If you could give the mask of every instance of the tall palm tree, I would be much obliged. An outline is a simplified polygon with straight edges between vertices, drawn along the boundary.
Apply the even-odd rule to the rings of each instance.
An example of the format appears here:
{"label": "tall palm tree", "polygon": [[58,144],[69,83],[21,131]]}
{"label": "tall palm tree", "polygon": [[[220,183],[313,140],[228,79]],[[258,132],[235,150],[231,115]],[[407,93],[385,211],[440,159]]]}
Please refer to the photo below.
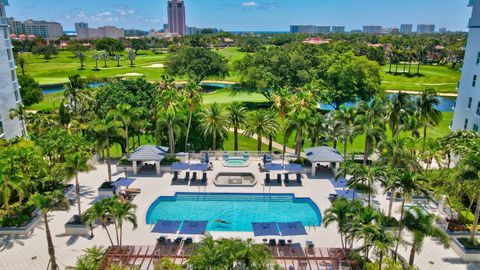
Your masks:
{"label": "tall palm tree", "polygon": [[17,181],[20,175],[14,171],[13,172],[6,168],[11,166],[8,164],[0,164],[0,200],[7,213],[10,213],[10,202],[11,198],[14,193],[21,194],[23,191],[22,187],[19,181]]}
{"label": "tall palm tree", "polygon": [[72,270],[86,270],[97,269],[101,267],[101,264],[104,259],[107,250],[103,247],[94,246],[90,248],[88,248],[83,251],[84,253],[82,256],[78,257],[76,264],[74,267],[68,267],[65,269]]}
{"label": "tall palm tree", "polygon": [[282,141],[283,147],[282,152],[284,157],[285,157],[286,147],[288,139],[287,136],[288,128],[286,120],[288,114],[290,109],[290,105],[291,92],[286,88],[280,88],[273,96],[273,105],[277,111],[281,121],[280,122],[283,138],[283,143]]}
{"label": "tall palm tree", "polygon": [[204,135],[212,135],[212,149],[215,150],[217,149],[217,136],[223,138],[227,134],[228,130],[228,120],[222,108],[216,103],[212,103],[206,108],[204,110],[201,115],[202,117],[202,126],[204,130]]}
{"label": "tall palm tree", "polygon": [[358,129],[356,126],[355,119],[357,116],[357,107],[355,106],[347,108],[346,106],[342,105],[339,110],[334,111],[333,115],[334,121],[338,121],[341,126],[341,132],[343,136],[344,151],[344,157],[347,158],[347,150],[348,144],[353,142],[353,140],[358,134]]}
{"label": "tall palm tree", "polygon": [[118,104],[115,108],[109,112],[112,118],[122,123],[124,130],[125,142],[126,150],[126,154],[128,157],[130,153],[129,140],[129,127],[133,126],[137,127],[141,125],[140,116],[138,109],[134,109],[131,105],[127,104]]}
{"label": "tall palm tree", "polygon": [[227,116],[230,127],[233,127],[234,137],[234,151],[238,151],[238,130],[245,126],[247,123],[247,111],[245,107],[240,102],[234,101],[228,105],[226,109],[227,111]]}
{"label": "tall palm tree", "polygon": [[404,130],[404,126],[409,122],[409,117],[414,114],[415,107],[413,103],[409,94],[402,92],[397,93],[393,95],[393,96],[390,100],[390,104],[388,112],[388,120],[392,134],[392,139],[397,139],[400,133],[400,131]]}
{"label": "tall palm tree", "polygon": [[45,225],[45,230],[47,242],[48,251],[49,255],[49,269],[54,270],[58,270],[59,267],[56,261],[55,252],[54,246],[48,221],[48,213],[53,209],[57,207],[69,207],[69,203],[62,191],[56,191],[43,194],[38,193],[33,195],[31,198],[33,204],[40,209],[42,214]]}
{"label": "tall palm tree", "polygon": [[328,112],[326,119],[326,132],[328,136],[329,140],[333,141],[333,149],[337,149],[338,140],[339,140],[342,134],[342,123],[336,120],[334,116],[335,116],[335,112],[333,111],[329,113]]}
{"label": "tall palm tree", "polygon": [[135,213],[136,205],[128,201],[120,200],[117,198],[114,202],[109,208],[110,214],[114,218],[116,225],[118,228],[118,233],[117,238],[119,239],[117,243],[121,249],[122,246],[123,234],[123,226],[124,222],[128,222],[133,225],[133,229],[136,229],[138,225],[137,222],[137,218]]}
{"label": "tall palm tree", "polygon": [[275,120],[268,116],[268,112],[265,110],[258,110],[253,112],[253,113],[249,115],[247,124],[246,129],[246,135],[249,136],[257,135],[257,151],[261,152],[262,148],[262,139],[265,135],[269,135],[276,132],[277,128]]}
{"label": "tall palm tree", "polygon": [[191,127],[192,118],[195,107],[199,105],[202,101],[202,94],[203,88],[198,84],[192,81],[190,81],[182,88],[183,95],[187,103],[189,116],[188,117],[188,124],[186,133],[185,146],[185,150],[189,149],[188,148],[189,135]]}
{"label": "tall palm tree", "polygon": [[304,134],[303,133],[309,120],[313,113],[317,105],[312,92],[308,91],[308,87],[301,90],[291,97],[291,103],[292,105],[290,113],[288,114],[288,118],[290,123],[289,126],[293,127],[296,131],[296,143],[295,152],[299,160],[301,156],[302,144]]}
{"label": "tall palm tree", "polygon": [[[17,118],[20,122],[21,121],[23,126],[25,127],[27,119],[27,110],[25,106],[21,103],[19,104],[18,104],[17,108],[14,108],[10,109],[9,114],[9,118],[13,120],[13,119]],[[26,132],[24,130],[24,136],[27,136]]]}
{"label": "tall palm tree", "polygon": [[424,240],[426,237],[430,237],[434,238],[440,242],[446,248],[450,247],[450,239],[448,235],[442,230],[438,228],[434,225],[435,217],[433,214],[429,214],[422,208],[414,206],[410,208],[406,213],[404,218],[402,219],[402,223],[407,229],[413,233],[413,239],[412,246],[410,254],[409,262],[410,266],[414,266],[415,254],[421,252],[423,245]]}
{"label": "tall palm tree", "polygon": [[80,62],[80,70],[83,70],[84,68],[84,63],[86,59],[86,57],[85,52],[81,51],[77,51],[75,52],[75,56]]}
{"label": "tall palm tree", "polygon": [[[348,224],[351,217],[352,209],[356,207],[352,207],[352,203],[343,197],[336,200],[332,203],[332,206],[325,211],[323,222],[325,227],[328,227],[331,223],[336,223],[338,227],[338,231],[340,235],[341,239],[342,248],[346,249],[347,243],[346,235],[348,230]],[[357,201],[352,202],[357,205],[360,203]]]}
{"label": "tall palm tree", "polygon": [[307,129],[308,133],[308,137],[312,143],[312,147],[317,146],[326,145],[327,143],[328,133],[327,135],[326,119],[323,114],[314,114],[312,116],[308,122],[308,127]]}
{"label": "tall palm tree", "polygon": [[376,194],[375,182],[381,179],[384,174],[383,167],[377,166],[368,166],[359,164],[353,161],[348,161],[340,167],[337,173],[337,178],[346,175],[350,175],[351,177],[348,181],[348,186],[354,190],[353,195],[355,197],[355,190],[360,190],[368,194],[368,206],[372,205],[371,204],[371,196]]}
{"label": "tall palm tree", "polygon": [[358,111],[361,113],[355,118],[356,128],[356,132],[360,133],[365,135],[364,155],[363,164],[367,165],[369,155],[376,147],[379,142],[384,139],[385,135],[385,124],[384,126],[385,109],[383,105],[383,101],[379,98],[375,98],[369,103],[363,101],[358,104]]}
{"label": "tall palm tree", "polygon": [[[480,157],[475,154],[470,154],[464,158],[461,162],[459,167],[458,178],[461,182],[470,184],[473,187],[478,187],[480,183]],[[476,203],[476,208],[474,220],[471,232],[470,242],[474,243],[478,228],[478,221],[480,217],[480,191],[477,189],[475,189],[474,200]]]}
{"label": "tall palm tree", "polygon": [[22,54],[18,53],[15,58],[15,61],[18,66],[20,66],[21,70],[23,76],[25,76],[25,66],[28,64],[26,59],[25,58]]}
{"label": "tall palm tree", "polygon": [[[82,218],[82,223],[88,224],[92,227],[94,223],[98,220],[103,228],[106,232],[109,239],[111,245],[114,245],[110,232],[107,227],[109,223],[109,209],[112,202],[113,198],[106,198],[101,200],[94,203],[93,206],[88,209],[83,213]],[[93,237],[93,231],[92,234]]]}
{"label": "tall palm tree", "polygon": [[159,113],[158,119],[156,124],[158,130],[166,127],[167,128],[169,144],[170,151],[171,155],[175,153],[176,139],[176,135],[180,135],[184,129],[185,116],[180,112],[176,112],[172,109],[168,109]]}
{"label": "tall palm tree", "polygon": [[272,152],[273,150],[273,143],[274,139],[278,134],[279,131],[281,127],[277,120],[278,118],[278,112],[271,108],[267,110],[267,114],[268,122],[271,123],[271,128],[270,126],[269,131],[267,134],[269,143],[268,144],[268,151]]}
{"label": "tall palm tree", "polygon": [[86,99],[86,93],[83,91],[87,86],[86,82],[77,74],[69,76],[69,81],[64,87],[65,91],[64,92],[64,98],[63,105],[68,108],[70,112],[74,115],[79,115],[79,108],[84,100]]}
{"label": "tall palm tree", "polygon": [[97,142],[97,145],[100,146],[105,147],[106,151],[106,155],[108,175],[108,180],[111,184],[112,180],[111,159],[111,155],[110,151],[111,145],[110,143],[112,138],[117,137],[115,136],[123,135],[123,131],[121,127],[121,123],[120,123],[114,119],[107,117],[107,118],[94,122],[92,126],[93,132]]}
{"label": "tall palm tree", "polygon": [[416,108],[415,115],[420,122],[423,127],[423,137],[424,145],[427,137],[427,128],[438,125],[442,119],[442,114],[440,110],[435,108],[440,104],[440,100],[438,98],[437,93],[433,88],[428,88],[416,99]]}
{"label": "tall palm tree", "polygon": [[68,178],[75,177],[75,188],[77,200],[78,215],[80,218],[82,214],[81,209],[80,185],[79,183],[78,174],[81,172],[88,172],[91,168],[88,163],[89,158],[81,153],[77,152],[66,156],[66,161],[64,166],[65,172]]}

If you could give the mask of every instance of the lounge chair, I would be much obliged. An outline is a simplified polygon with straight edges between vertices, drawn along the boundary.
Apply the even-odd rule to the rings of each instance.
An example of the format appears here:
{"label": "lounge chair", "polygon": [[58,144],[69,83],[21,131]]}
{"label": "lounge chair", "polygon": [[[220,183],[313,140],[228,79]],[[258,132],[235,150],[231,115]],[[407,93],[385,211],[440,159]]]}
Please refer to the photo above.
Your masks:
{"label": "lounge chair", "polygon": [[172,181],[177,181],[178,179],[178,175],[179,175],[177,171],[175,171],[174,174]]}
{"label": "lounge chair", "polygon": [[290,184],[289,175],[290,174],[285,174],[285,182],[286,184]]}
{"label": "lounge chair", "polygon": [[187,183],[190,179],[190,172],[186,172],[185,176],[185,180]]}
{"label": "lounge chair", "polygon": [[157,240],[158,244],[165,244],[167,239],[165,236],[160,236]]}
{"label": "lounge chair", "polygon": [[223,158],[224,160],[228,160],[229,159],[229,155],[226,153],[224,153]]}
{"label": "lounge chair", "polygon": [[243,155],[243,159],[247,161],[248,159],[249,161],[250,156],[248,152],[245,152]]}
{"label": "lounge chair", "polygon": [[280,246],[285,246],[286,245],[286,241],[284,239],[280,239],[278,242]]}
{"label": "lounge chair", "polygon": [[302,179],[301,174],[296,174],[296,181],[300,186],[302,183],[301,177]]}
{"label": "lounge chair", "polygon": [[194,182],[197,180],[197,172],[193,172],[191,181]]}
{"label": "lounge chair", "polygon": [[270,239],[269,241],[269,245],[272,246],[276,246],[276,240],[274,239]]}
{"label": "lounge chair", "polygon": [[277,174],[277,181],[280,185],[282,183],[281,174]]}
{"label": "lounge chair", "polygon": [[189,237],[187,239],[186,237],[185,243],[186,245],[194,243],[193,242],[193,238]]}
{"label": "lounge chair", "polygon": [[177,237],[174,242],[177,244],[180,244],[182,242],[183,238],[184,237]]}
{"label": "lounge chair", "polygon": [[201,179],[202,183],[206,183],[207,181],[207,173],[204,172],[202,176],[202,181]]}
{"label": "lounge chair", "polygon": [[270,175],[270,173],[267,173],[266,176],[265,180],[265,184],[270,184],[271,180]]}

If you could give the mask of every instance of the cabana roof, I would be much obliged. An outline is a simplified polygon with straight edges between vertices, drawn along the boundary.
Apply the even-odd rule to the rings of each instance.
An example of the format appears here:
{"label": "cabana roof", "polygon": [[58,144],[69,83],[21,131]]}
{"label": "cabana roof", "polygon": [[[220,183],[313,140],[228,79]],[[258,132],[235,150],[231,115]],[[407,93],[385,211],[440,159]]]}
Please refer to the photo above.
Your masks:
{"label": "cabana roof", "polygon": [[319,147],[307,148],[304,150],[306,153],[307,157],[312,163],[319,162],[328,162],[333,163],[342,162],[345,160],[344,159],[340,153],[335,149],[330,147],[325,146],[321,146]]}
{"label": "cabana roof", "polygon": [[129,157],[129,161],[159,161],[163,160],[169,149],[169,148],[161,146],[147,145],[143,145],[145,146],[141,146],[134,151]]}

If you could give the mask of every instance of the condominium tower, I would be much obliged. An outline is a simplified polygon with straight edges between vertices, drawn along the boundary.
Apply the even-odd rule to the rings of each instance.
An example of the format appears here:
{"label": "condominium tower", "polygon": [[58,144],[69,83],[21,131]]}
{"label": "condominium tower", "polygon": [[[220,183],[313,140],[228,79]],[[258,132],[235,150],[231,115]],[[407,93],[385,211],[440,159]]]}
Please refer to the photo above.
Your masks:
{"label": "condominium tower", "polygon": [[81,40],[96,39],[105,38],[105,37],[118,39],[124,37],[125,33],[124,29],[120,29],[114,26],[107,26],[96,28],[89,28],[89,27],[88,23],[85,23],[81,22],[79,23],[75,23],[75,28],[77,35],[77,39]]}
{"label": "condominium tower", "polygon": [[461,78],[458,88],[458,94],[452,126],[452,130],[457,130],[462,129],[479,131],[480,122],[480,39],[480,0],[469,0],[469,6],[473,7],[472,16],[468,25],[469,31],[461,77]]}
{"label": "condominium tower", "polygon": [[29,35],[34,35],[43,38],[47,40],[52,40],[60,38],[64,35],[63,28],[61,24],[56,22],[40,21],[31,20],[27,20],[23,22],[15,20],[14,18],[9,19],[10,33],[18,35],[22,34]]}
{"label": "condominium tower", "polygon": [[417,33],[420,34],[431,34],[435,33],[435,28],[436,26],[432,24],[420,24],[418,25],[417,26]]}
{"label": "condominium tower", "polygon": [[168,3],[168,32],[171,34],[182,36],[186,36],[186,27],[185,8],[185,4],[183,0],[169,0]]}
{"label": "condominium tower", "polygon": [[364,33],[375,34],[381,34],[383,30],[382,26],[363,26],[363,31]]}
{"label": "condominium tower", "polygon": [[12,44],[9,36],[8,21],[6,17],[5,6],[8,6],[8,0],[0,0],[0,39],[4,39],[0,41],[0,138],[9,139],[26,135],[25,124],[17,118],[10,119],[9,115],[11,110],[17,108],[21,103],[20,91],[15,68],[15,62],[13,57]]}
{"label": "condominium tower", "polygon": [[413,31],[413,25],[411,24],[401,24],[400,29],[400,33],[405,34],[411,34]]}

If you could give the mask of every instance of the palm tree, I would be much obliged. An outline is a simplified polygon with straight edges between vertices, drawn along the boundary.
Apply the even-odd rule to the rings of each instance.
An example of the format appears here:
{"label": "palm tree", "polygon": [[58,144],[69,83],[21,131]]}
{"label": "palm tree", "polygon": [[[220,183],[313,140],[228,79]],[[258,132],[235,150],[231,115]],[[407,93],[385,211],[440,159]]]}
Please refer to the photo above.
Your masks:
{"label": "palm tree", "polygon": [[385,112],[383,104],[383,100],[379,98],[374,98],[370,103],[364,102],[360,102],[358,106],[360,114],[355,118],[356,128],[356,132],[361,133],[365,135],[365,140],[364,155],[363,164],[367,165],[370,153],[385,136],[384,113]]}
{"label": "palm tree", "polygon": [[125,137],[126,154],[128,157],[130,153],[129,138],[129,127],[134,126],[138,128],[141,124],[140,118],[140,114],[138,109],[134,109],[128,104],[118,104],[113,110],[109,112],[112,118],[122,123],[125,131],[124,133]]}
{"label": "palm tree", "polygon": [[372,235],[375,235],[378,231],[380,229],[378,224],[381,222],[383,217],[381,213],[369,206],[367,207],[362,207],[356,208],[355,214],[351,216],[351,220],[349,221],[349,225],[351,232],[350,237],[352,242],[363,240],[363,244],[365,256],[367,258],[369,257],[369,253],[371,246],[371,241]]}
{"label": "palm tree", "polygon": [[164,127],[166,127],[168,132],[168,136],[170,152],[171,154],[175,154],[176,135],[180,135],[184,129],[185,116],[181,112],[176,112],[172,109],[168,109],[159,113],[159,116],[157,122],[157,129],[159,130]]}
{"label": "palm tree", "polygon": [[384,226],[379,226],[378,230],[373,231],[369,240],[374,252],[378,255],[378,269],[381,270],[383,266],[384,259],[386,255],[391,254],[395,256],[393,247],[394,248],[396,244],[400,240],[396,238],[392,232],[386,230]]}
{"label": "palm tree", "polygon": [[84,68],[84,62],[86,58],[86,56],[84,52],[82,51],[76,51],[75,54],[77,59],[79,59],[81,66],[80,65],[80,70],[83,70]]}
{"label": "palm tree", "polygon": [[204,131],[204,135],[212,135],[212,149],[215,150],[217,149],[217,136],[220,136],[222,138],[227,134],[228,130],[228,120],[223,110],[217,103],[213,103],[204,110],[201,115],[202,117],[202,124]]}
{"label": "palm tree", "polygon": [[[346,235],[348,227],[348,223],[351,217],[351,213],[353,208],[352,203],[345,198],[342,197],[335,200],[332,204],[332,206],[325,211],[324,217],[323,221],[326,228],[332,223],[336,223],[338,227],[338,231],[340,235],[341,239],[342,248],[345,249],[346,247]],[[359,204],[359,201],[354,201],[354,204]]]}
{"label": "palm tree", "polygon": [[303,136],[303,132],[317,105],[312,92],[308,90],[309,86],[301,91],[297,92],[296,95],[291,97],[291,103],[292,105],[290,113],[288,114],[289,122],[290,122],[289,126],[293,127],[297,132],[296,137],[296,145],[295,152],[299,160],[301,155]]}
{"label": "palm tree", "polygon": [[[474,187],[478,187],[480,183],[480,157],[475,154],[470,154],[464,158],[461,162],[459,168],[458,177],[461,182],[470,184]],[[478,228],[478,221],[480,217],[480,197],[479,190],[475,189],[476,191],[474,197],[474,201],[476,201],[476,208],[474,220],[471,232],[470,242],[475,244],[475,239]]]}
{"label": "palm tree", "polygon": [[375,182],[381,179],[384,174],[383,167],[377,166],[373,166],[371,167],[364,165],[359,164],[353,161],[348,161],[342,165],[337,173],[337,178],[344,175],[351,175],[351,177],[348,181],[348,186],[353,189],[353,196],[355,196],[355,190],[360,190],[368,194],[368,206],[372,205],[371,204],[371,196],[376,194]]}
{"label": "palm tree", "polygon": [[100,70],[98,65],[98,61],[100,61],[102,59],[100,54],[96,52],[94,52],[92,56],[92,58],[95,62],[95,66],[94,70],[98,71]]}
{"label": "palm tree", "polygon": [[119,135],[123,135],[123,131],[121,128],[121,123],[110,117],[108,117],[105,119],[99,120],[93,123],[92,127],[94,135],[97,141],[97,145],[106,147],[106,153],[108,173],[108,180],[111,184],[112,181],[111,160],[110,148],[111,144],[110,143],[112,138]]}
{"label": "palm tree", "polygon": [[397,139],[399,135],[400,131],[404,130],[404,126],[409,122],[409,117],[413,114],[415,109],[412,101],[409,94],[402,92],[393,95],[390,101],[390,106],[388,112],[388,120],[392,133],[392,139]]}
{"label": "palm tree", "polygon": [[122,59],[121,55],[117,53],[117,54],[114,55],[114,59],[117,63],[117,67],[120,67],[120,62]]}
{"label": "palm tree", "polygon": [[343,134],[344,152],[344,157],[347,158],[347,151],[348,143],[352,143],[354,138],[357,136],[358,129],[356,126],[355,119],[357,115],[357,107],[353,107],[347,108],[346,106],[342,105],[339,110],[334,111],[333,116],[334,121],[338,121],[341,126],[341,133]]}
{"label": "palm tree", "polygon": [[130,60],[130,67],[134,67],[134,63],[136,59],[136,54],[134,50],[129,50],[128,53],[128,57],[127,55],[129,62]]}
{"label": "palm tree", "polygon": [[435,108],[440,104],[437,94],[435,90],[431,88],[427,88],[416,100],[416,108],[415,115],[420,122],[423,127],[423,137],[424,145],[427,137],[427,127],[430,127],[438,125],[442,119],[442,115],[441,111]]}
{"label": "palm tree", "polygon": [[29,118],[31,114],[27,114],[27,110],[25,105],[21,103],[19,104],[18,104],[17,108],[14,108],[10,109],[9,114],[9,118],[13,120],[13,119],[17,118],[22,124],[22,125],[24,128],[22,130],[24,136],[27,137],[28,137],[25,126],[26,125],[27,117],[28,116]]}
{"label": "palm tree", "polygon": [[7,213],[10,213],[10,203],[11,197],[15,192],[19,194],[23,192],[22,187],[17,179],[21,176],[16,172],[12,172],[6,168],[11,166],[8,164],[4,164],[7,166],[3,166],[3,164],[0,164],[0,196],[2,205],[5,209]]}
{"label": "palm tree", "polygon": [[186,133],[185,144],[185,150],[189,149],[188,148],[187,145],[188,145],[192,119],[195,108],[197,106],[202,102],[202,94],[203,88],[198,84],[192,81],[190,81],[184,86],[183,90],[183,94],[186,101],[188,105],[188,114],[189,112],[188,120],[188,124]]}
{"label": "palm tree", "polygon": [[326,119],[326,132],[328,136],[329,140],[333,140],[333,148],[336,149],[337,147],[338,141],[342,134],[342,123],[336,120],[334,116],[335,112],[333,111],[329,113],[328,112]]}
{"label": "palm tree", "polygon": [[102,51],[101,54],[101,58],[104,62],[104,68],[108,67],[107,66],[107,62],[109,58],[109,54],[105,51]]}
{"label": "palm tree", "polygon": [[228,105],[226,109],[227,111],[227,118],[231,128],[232,127],[233,127],[234,139],[234,151],[238,151],[238,130],[247,124],[247,112],[245,107],[243,107],[242,103],[234,101]]}
{"label": "palm tree", "polygon": [[274,138],[278,135],[278,130],[279,132],[280,126],[278,122],[277,123],[278,115],[277,111],[273,110],[274,109],[269,109],[268,111],[267,109],[267,114],[268,122],[272,124],[271,125],[269,133],[265,135],[268,135],[269,144],[268,142],[268,151],[272,152],[273,150],[273,142]]}
{"label": "palm tree", "polygon": [[253,112],[253,113],[249,115],[246,127],[246,136],[252,136],[257,135],[257,151],[261,152],[262,146],[262,138],[266,135],[268,135],[276,132],[277,128],[275,121],[269,117],[267,111],[263,110],[258,110]]}
{"label": "palm tree", "polygon": [[426,237],[430,237],[434,238],[443,244],[444,248],[448,248],[450,245],[450,239],[448,235],[442,230],[438,228],[434,225],[435,216],[433,214],[429,214],[422,208],[414,206],[410,208],[406,213],[404,218],[402,219],[402,223],[407,229],[413,233],[413,239],[412,246],[410,254],[409,262],[410,266],[414,266],[415,254],[421,252],[423,245],[424,240]]}
{"label": "palm tree", "polygon": [[290,109],[290,101],[291,95],[290,91],[286,88],[279,88],[281,89],[277,90],[273,96],[273,105],[276,109],[281,120],[281,123],[280,123],[283,135],[283,147],[282,152],[284,157],[285,157],[286,147],[288,139],[287,138],[287,133],[288,125],[287,127],[286,119]]}
{"label": "palm tree", "polygon": [[104,259],[106,253],[106,249],[102,247],[93,246],[93,247],[85,249],[83,255],[78,258],[75,266],[73,267],[68,267],[65,269],[72,270],[87,270],[96,269],[100,268],[101,264]]}
{"label": "palm tree", "polygon": [[[93,206],[88,209],[83,213],[82,218],[82,222],[91,226],[89,227],[93,227],[93,225],[98,219],[102,227],[106,232],[112,246],[114,245],[111,235],[108,229],[109,216],[109,209],[112,202],[113,198],[106,198],[101,200],[94,203]],[[92,232],[92,238],[93,236],[93,230]]]}
{"label": "palm tree", "polygon": [[123,225],[125,221],[131,223],[133,226],[134,231],[138,226],[137,222],[137,218],[135,213],[136,205],[128,201],[119,200],[119,198],[114,198],[114,202],[109,208],[110,213],[112,218],[114,218],[115,223],[118,228],[117,239],[119,239],[117,243],[121,249],[122,245],[123,231]]}
{"label": "palm tree", "polygon": [[40,209],[44,220],[47,242],[49,257],[49,268],[52,270],[58,270],[59,268],[55,256],[55,251],[50,229],[48,221],[48,213],[53,209],[57,207],[69,207],[69,203],[62,191],[55,191],[42,194],[38,193],[33,195],[31,198],[33,204]]}
{"label": "palm tree", "polygon": [[18,52],[17,57],[15,57],[16,64],[19,66],[20,66],[21,70],[23,76],[25,76],[25,66],[28,64],[26,59],[19,53]]}
{"label": "palm tree", "polygon": [[77,200],[78,215],[80,218],[82,214],[81,209],[80,185],[79,183],[78,174],[81,172],[88,172],[91,168],[88,163],[89,158],[79,152],[77,152],[66,156],[65,168],[65,172],[68,178],[75,177],[76,194]]}
{"label": "palm tree", "polygon": [[83,91],[87,86],[86,82],[77,74],[69,76],[69,82],[63,87],[65,88],[63,105],[68,108],[70,113],[74,115],[79,115],[79,107],[82,103],[88,96]]}

